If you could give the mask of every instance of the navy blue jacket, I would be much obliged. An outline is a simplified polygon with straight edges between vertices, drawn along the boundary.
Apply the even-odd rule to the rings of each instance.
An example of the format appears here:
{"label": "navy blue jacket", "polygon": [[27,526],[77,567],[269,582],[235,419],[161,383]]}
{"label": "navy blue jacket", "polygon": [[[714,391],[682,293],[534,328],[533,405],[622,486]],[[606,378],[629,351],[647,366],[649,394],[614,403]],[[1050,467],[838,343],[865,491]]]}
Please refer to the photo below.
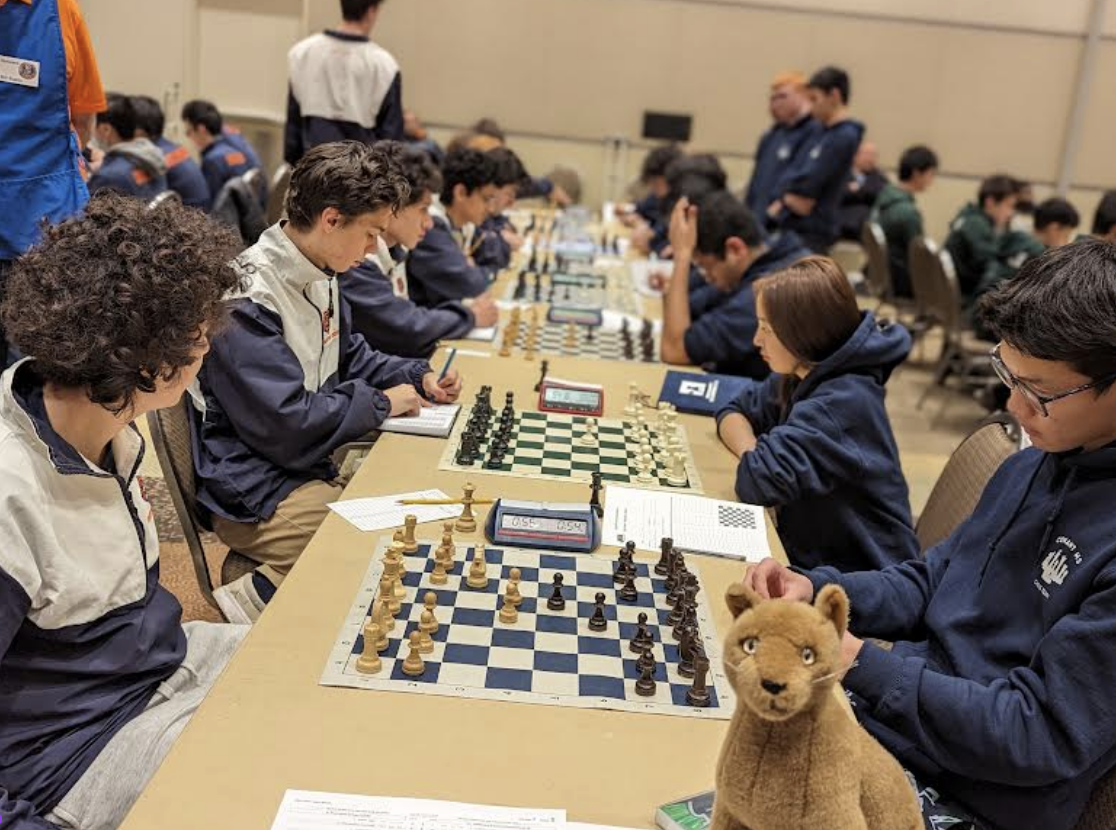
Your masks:
{"label": "navy blue jacket", "polygon": [[775,196],[791,193],[817,200],[812,212],[805,216],[798,216],[784,209],[778,220],[781,227],[795,231],[812,250],[823,254],[838,237],[838,208],[852,169],[852,162],[864,132],[864,125],[850,118],[816,132],[801,144]]}
{"label": "navy blue jacket", "polygon": [[912,345],[909,333],[901,326],[880,323],[867,311],[855,333],[834,354],[819,363],[795,388],[788,408],[782,406],[780,392],[783,376],[773,375],[765,381],[749,384],[738,400],[717,414],[718,422],[730,412],[742,413],[752,425],[758,440],[756,448],[743,454],[738,468],[735,490],[742,502],[778,507],[778,533],[791,563],[804,567],[831,565],[842,571],[881,568],[918,556],[919,548],[912,526],[907,485],[900,467],[899,455],[884,404],[886,382],[893,369],[905,359]]}
{"label": "navy blue jacket", "polygon": [[505,215],[497,215],[488,217],[477,229],[477,233],[482,234],[483,238],[480,242],[473,255],[474,263],[479,267],[493,274],[497,273],[507,268],[510,263],[512,254],[511,247],[501,234],[502,230],[512,224]]}
{"label": "navy blue jacket", "polygon": [[88,180],[88,189],[91,194],[103,189],[111,189],[126,195],[149,201],[167,189],[166,169],[160,149],[147,139],[135,139],[117,144],[106,153],[101,168]]}
{"label": "navy blue jacket", "polygon": [[408,287],[411,299],[419,305],[434,308],[447,301],[463,299],[480,295],[489,287],[488,270],[470,264],[457,238],[451,229],[448,218],[434,215],[432,226],[418,246],[412,251],[408,260]]}
{"label": "navy blue jacket", "polygon": [[200,167],[185,148],[163,137],[154,142],[162,152],[167,169],[166,176],[168,187],[181,197],[184,205],[208,211],[211,204],[211,194]]}
{"label": "navy blue jacket", "polygon": [[406,297],[396,296],[389,278],[372,258],[367,258],[364,264],[345,273],[339,279],[341,294],[351,308],[353,330],[364,337],[373,348],[391,354],[407,357],[429,357],[437,346],[439,340],[461,338],[474,327],[474,315],[458,301],[448,301],[433,308],[420,307]]}
{"label": "navy blue jacket", "polygon": [[765,217],[770,204],[782,191],[783,179],[792,168],[792,163],[802,144],[811,141],[823,130],[821,123],[808,115],[791,125],[775,124],[763,134],[757,146],[753,170],[745,196],[745,204],[758,217]]}
{"label": "navy blue jacket", "polygon": [[251,156],[234,141],[230,135],[221,135],[202,151],[202,171],[210,192],[211,198],[215,199],[227,181],[259,167],[258,163],[253,163]]}
{"label": "navy blue jacket", "polygon": [[859,719],[905,766],[970,808],[989,830],[1069,830],[1074,827],[1097,781],[1116,764],[1116,510],[1116,443],[1095,451],[1048,454],[1032,448],[1010,457],[991,480],[972,516],[923,557],[878,572],[842,574],[829,567],[807,573],[817,588],[832,581],[843,586],[851,600],[851,629],[856,635],[894,640],[891,652],[865,642],[856,666],[844,677]]}
{"label": "navy blue jacket", "polygon": [[768,241],[768,250],[751,264],[743,276],[740,286],[732,293],[723,293],[707,283],[690,292],[691,325],[684,334],[683,341],[687,354],[693,362],[717,373],[738,375],[760,379],[769,375],[769,369],[758,353],[753,342],[757,326],[755,300],[752,285],[758,278],[781,269],[810,254],[792,232],[772,236]]}

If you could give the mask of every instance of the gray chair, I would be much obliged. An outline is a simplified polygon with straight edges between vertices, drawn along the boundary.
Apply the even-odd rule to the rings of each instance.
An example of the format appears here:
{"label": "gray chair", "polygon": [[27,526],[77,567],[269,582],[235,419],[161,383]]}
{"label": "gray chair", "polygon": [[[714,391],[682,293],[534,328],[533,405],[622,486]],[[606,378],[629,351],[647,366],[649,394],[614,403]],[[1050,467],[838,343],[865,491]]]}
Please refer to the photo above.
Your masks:
{"label": "gray chair", "polygon": [[893,293],[887,242],[882,227],[877,223],[869,221],[863,224],[861,231],[861,244],[867,258],[864,272],[870,295],[878,301],[877,311],[883,304],[891,302]]}
{"label": "gray chair", "polygon": [[286,194],[289,187],[292,168],[289,164],[283,163],[276,172],[272,180],[266,212],[268,225],[273,225],[282,218]]}
{"label": "gray chair", "polygon": [[[201,536],[205,529],[201,522],[195,495],[196,485],[193,462],[192,436],[189,420],[188,402],[186,396],[174,406],[148,413],[147,420],[156,454],[177,515],[181,524],[194,567],[195,574],[200,591],[210,605],[220,610],[213,595],[214,586],[206,558]],[[220,585],[226,584],[255,569],[259,563],[230,549],[222,564]]]}

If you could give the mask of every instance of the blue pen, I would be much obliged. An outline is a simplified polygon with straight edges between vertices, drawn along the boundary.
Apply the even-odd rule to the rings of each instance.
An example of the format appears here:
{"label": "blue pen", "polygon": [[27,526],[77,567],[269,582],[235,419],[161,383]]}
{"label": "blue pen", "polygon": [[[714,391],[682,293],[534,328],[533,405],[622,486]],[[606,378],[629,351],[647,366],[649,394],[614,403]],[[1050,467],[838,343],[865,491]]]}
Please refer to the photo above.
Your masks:
{"label": "blue pen", "polygon": [[438,380],[439,383],[445,378],[457,353],[457,348],[451,348],[445,364],[439,375]]}

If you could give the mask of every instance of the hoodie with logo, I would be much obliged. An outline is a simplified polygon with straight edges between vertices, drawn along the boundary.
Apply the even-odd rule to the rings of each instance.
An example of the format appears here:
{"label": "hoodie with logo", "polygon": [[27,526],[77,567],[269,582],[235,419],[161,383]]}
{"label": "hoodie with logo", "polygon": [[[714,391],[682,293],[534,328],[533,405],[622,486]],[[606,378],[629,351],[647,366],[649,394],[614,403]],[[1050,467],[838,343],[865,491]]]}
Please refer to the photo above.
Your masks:
{"label": "hoodie with logo", "polygon": [[853,634],[896,641],[890,652],[866,642],[845,681],[860,720],[905,766],[972,810],[991,830],[1068,830],[1075,825],[1097,781],[1116,764],[1116,477],[1115,443],[1094,451],[1051,454],[1028,448],[1007,460],[987,486],[972,516],[922,558],[872,573],[839,573],[835,568],[819,568],[807,574],[817,590],[827,583],[841,584],[850,596]]}
{"label": "hoodie with logo", "polygon": [[146,200],[150,200],[167,189],[166,166],[162,152],[154,143],[144,137],[118,143],[106,152],[101,167],[87,182],[90,194],[102,189],[113,189],[123,194]]}
{"label": "hoodie with logo", "polygon": [[431,370],[427,361],[406,359],[376,352],[352,326],[349,305],[339,294],[336,276],[313,265],[276,224],[264,232],[259,241],[234,261],[234,267],[249,280],[243,295],[231,301],[231,325],[215,337],[190,396],[195,408],[195,466],[199,501],[205,508],[232,521],[250,523],[270,518],[283,499],[304,483],[335,478],[332,451],[375,430],[390,413],[391,403],[383,390],[408,383],[423,395],[422,376]]}
{"label": "hoodie with logo", "polygon": [[781,402],[782,375],[773,375],[764,382],[750,382],[739,398],[717,414],[718,423],[731,412],[743,414],[754,428],[758,445],[741,456],[735,490],[742,502],[777,507],[778,532],[791,564],[803,567],[830,565],[840,571],[882,568],[918,556],[918,544],[912,526],[907,485],[900,467],[898,452],[885,407],[885,382],[910,351],[911,337],[903,327],[878,320],[867,311],[855,332],[834,354],[817,364],[795,389],[786,407]]}

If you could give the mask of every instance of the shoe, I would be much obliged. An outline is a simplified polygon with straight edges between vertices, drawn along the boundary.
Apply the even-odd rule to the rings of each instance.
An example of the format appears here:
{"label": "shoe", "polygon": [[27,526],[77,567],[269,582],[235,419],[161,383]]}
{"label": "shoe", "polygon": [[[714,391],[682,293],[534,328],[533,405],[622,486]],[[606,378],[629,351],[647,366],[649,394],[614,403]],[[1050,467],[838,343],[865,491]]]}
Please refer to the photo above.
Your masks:
{"label": "shoe", "polygon": [[231,582],[214,590],[214,597],[222,614],[229,623],[250,625],[257,621],[266,606],[252,582],[253,573],[248,573]]}

